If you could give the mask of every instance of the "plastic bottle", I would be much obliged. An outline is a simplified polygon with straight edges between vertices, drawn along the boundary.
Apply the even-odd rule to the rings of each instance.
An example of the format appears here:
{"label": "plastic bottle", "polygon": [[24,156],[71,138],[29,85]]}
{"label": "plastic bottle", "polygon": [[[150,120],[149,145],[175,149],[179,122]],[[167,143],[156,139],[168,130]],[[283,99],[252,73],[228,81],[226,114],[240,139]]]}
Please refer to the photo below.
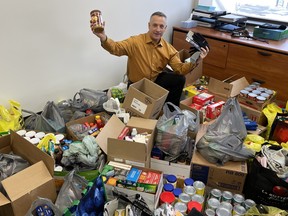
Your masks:
{"label": "plastic bottle", "polygon": [[132,138],[136,136],[138,133],[136,128],[132,128],[131,135]]}
{"label": "plastic bottle", "polygon": [[105,126],[104,125],[104,124],[100,116],[101,115],[97,115],[96,114],[95,119],[97,126],[98,130],[99,129]]}

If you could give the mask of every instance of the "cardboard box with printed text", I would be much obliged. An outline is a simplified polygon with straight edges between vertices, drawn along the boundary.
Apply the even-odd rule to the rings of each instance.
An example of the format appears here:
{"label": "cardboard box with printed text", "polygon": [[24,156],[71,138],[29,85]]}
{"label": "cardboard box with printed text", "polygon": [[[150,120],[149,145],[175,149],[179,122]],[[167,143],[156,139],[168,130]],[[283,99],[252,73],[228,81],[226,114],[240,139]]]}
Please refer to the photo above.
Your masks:
{"label": "cardboard box with printed text", "polygon": [[143,79],[130,85],[130,86],[124,100],[123,104],[123,108],[133,116],[135,116],[150,119],[155,119],[158,117],[168,95],[168,91],[155,83],[148,79],[144,78]]}

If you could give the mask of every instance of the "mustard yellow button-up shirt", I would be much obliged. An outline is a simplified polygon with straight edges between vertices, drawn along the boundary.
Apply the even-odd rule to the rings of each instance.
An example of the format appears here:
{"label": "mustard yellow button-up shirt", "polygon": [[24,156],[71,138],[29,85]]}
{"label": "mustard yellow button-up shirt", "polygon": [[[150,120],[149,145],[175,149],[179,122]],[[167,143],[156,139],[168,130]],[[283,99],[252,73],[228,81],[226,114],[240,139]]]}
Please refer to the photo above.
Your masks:
{"label": "mustard yellow button-up shirt", "polygon": [[121,56],[125,55],[128,56],[127,67],[127,73],[128,79],[132,82],[136,82],[140,80],[144,77],[153,81],[154,81],[167,65],[170,65],[174,72],[185,75],[190,72],[196,65],[192,63],[182,63],[179,56],[178,51],[170,44],[162,38],[158,44],[154,44],[150,37],[148,33],[132,36],[127,39],[122,41],[116,42],[109,38],[104,42],[101,43],[102,47],[110,53],[117,56]]}

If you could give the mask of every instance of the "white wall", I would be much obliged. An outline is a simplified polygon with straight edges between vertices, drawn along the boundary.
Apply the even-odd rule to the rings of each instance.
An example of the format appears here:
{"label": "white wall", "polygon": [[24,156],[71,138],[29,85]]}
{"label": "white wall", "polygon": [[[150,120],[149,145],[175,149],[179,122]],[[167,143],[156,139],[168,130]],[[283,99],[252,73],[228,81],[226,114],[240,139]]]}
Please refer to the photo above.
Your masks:
{"label": "white wall", "polygon": [[8,100],[12,99],[21,103],[22,108],[34,111],[41,111],[48,100],[57,102],[63,99],[73,98],[74,94],[82,88],[105,89],[117,84],[122,81],[126,68],[126,57],[119,57],[113,56],[101,48],[99,39],[90,32],[90,11],[94,9],[100,9],[106,22],[106,34],[114,40],[121,40],[133,35],[146,32],[148,28],[148,21],[151,14],[158,10],[164,12],[168,17],[168,27],[164,38],[171,42],[172,26],[179,24],[181,20],[186,20],[191,13],[193,0],[75,0],[51,0],[47,1],[31,0],[20,1],[16,0],[0,0],[0,71],[1,75],[0,94],[0,104],[8,107]]}

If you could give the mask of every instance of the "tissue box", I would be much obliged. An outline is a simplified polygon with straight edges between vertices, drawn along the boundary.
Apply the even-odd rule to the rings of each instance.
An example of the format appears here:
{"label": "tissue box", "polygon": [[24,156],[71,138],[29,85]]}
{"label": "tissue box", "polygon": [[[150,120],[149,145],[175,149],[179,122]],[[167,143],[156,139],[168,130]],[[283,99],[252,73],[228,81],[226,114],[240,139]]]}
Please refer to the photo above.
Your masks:
{"label": "tissue box", "polygon": [[197,26],[197,22],[193,20],[188,20],[186,21],[181,21],[181,27],[184,28],[189,28],[196,27]]}

